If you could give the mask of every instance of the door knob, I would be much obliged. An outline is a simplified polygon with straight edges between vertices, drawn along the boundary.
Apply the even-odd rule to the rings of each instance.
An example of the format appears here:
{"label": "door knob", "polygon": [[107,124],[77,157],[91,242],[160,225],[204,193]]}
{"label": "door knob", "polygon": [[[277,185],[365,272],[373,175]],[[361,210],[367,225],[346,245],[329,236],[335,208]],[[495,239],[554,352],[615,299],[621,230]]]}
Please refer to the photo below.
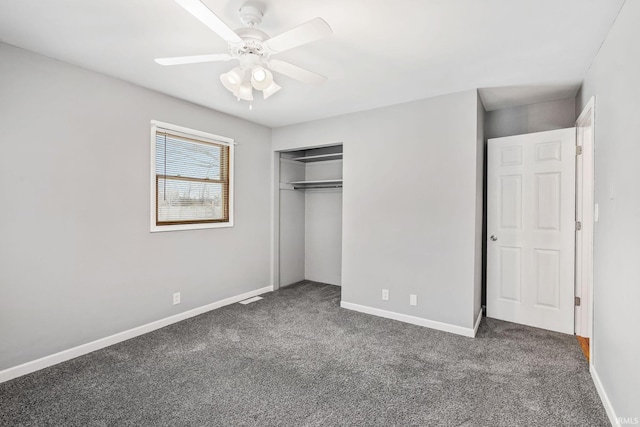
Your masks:
{"label": "door knob", "polygon": [[497,236],[495,235],[491,235],[490,238],[492,241],[497,241]]}

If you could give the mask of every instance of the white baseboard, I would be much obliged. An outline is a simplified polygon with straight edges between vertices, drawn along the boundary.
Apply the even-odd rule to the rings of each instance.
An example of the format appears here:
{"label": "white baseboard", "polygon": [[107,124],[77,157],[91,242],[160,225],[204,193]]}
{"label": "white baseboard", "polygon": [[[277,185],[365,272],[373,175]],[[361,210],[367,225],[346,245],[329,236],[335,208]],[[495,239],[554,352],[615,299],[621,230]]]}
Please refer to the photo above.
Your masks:
{"label": "white baseboard", "polygon": [[473,333],[473,337],[475,337],[480,324],[483,317],[483,312],[482,308],[481,308],[475,323],[474,326]]}
{"label": "white baseboard", "polygon": [[106,337],[84,344],[13,367],[0,371],[0,383],[16,378],[77,357],[150,332],[221,307],[225,306],[262,294],[273,291],[273,286],[268,286],[262,288],[218,301],[140,326]]}
{"label": "white baseboard", "polygon": [[[468,337],[475,337],[475,329],[463,327],[413,316],[360,305],[341,301],[340,306],[343,308],[364,313],[412,324],[452,333]],[[476,327],[480,324],[477,322]]]}
{"label": "white baseboard", "polygon": [[590,372],[596,389],[602,402],[610,421],[612,426],[616,427],[620,427],[621,425],[616,415],[613,407],[603,386],[600,380],[596,370],[594,366],[590,364]]}

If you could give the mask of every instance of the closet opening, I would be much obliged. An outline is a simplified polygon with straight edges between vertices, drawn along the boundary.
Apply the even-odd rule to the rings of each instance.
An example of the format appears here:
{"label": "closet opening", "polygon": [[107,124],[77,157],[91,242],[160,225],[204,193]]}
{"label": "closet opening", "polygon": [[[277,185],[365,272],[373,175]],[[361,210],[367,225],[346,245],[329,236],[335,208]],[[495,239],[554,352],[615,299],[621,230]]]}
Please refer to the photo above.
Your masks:
{"label": "closet opening", "polygon": [[276,175],[277,179],[276,200],[277,207],[276,224],[276,250],[277,256],[275,260],[274,289],[306,281],[310,281],[333,285],[341,286],[342,262],[342,217],[343,149],[342,143],[326,146],[276,152]]}

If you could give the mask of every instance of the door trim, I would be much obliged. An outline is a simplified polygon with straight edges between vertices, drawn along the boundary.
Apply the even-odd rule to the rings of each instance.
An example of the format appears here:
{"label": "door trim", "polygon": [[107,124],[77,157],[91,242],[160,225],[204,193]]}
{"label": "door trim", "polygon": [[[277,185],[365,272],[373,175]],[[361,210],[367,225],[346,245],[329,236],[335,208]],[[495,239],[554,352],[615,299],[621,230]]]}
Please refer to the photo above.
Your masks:
{"label": "door trim", "polygon": [[[576,324],[575,331],[576,335],[590,338],[590,358],[592,362],[593,352],[593,246],[595,215],[594,185],[595,181],[594,157],[595,151],[595,99],[593,96],[586,105],[576,121],[577,135],[576,144],[582,147],[582,154],[576,162],[581,164],[581,173],[576,173],[576,203],[582,203],[582,215],[578,216],[579,209],[576,210],[576,220],[582,222],[581,238],[576,240],[576,295],[581,297],[581,306],[576,306]],[[580,130],[588,128],[588,134]]]}
{"label": "door trim", "polygon": [[280,151],[272,151],[271,178],[271,187],[272,191],[271,204],[271,254],[270,258],[271,264],[270,284],[274,291],[280,289]]}

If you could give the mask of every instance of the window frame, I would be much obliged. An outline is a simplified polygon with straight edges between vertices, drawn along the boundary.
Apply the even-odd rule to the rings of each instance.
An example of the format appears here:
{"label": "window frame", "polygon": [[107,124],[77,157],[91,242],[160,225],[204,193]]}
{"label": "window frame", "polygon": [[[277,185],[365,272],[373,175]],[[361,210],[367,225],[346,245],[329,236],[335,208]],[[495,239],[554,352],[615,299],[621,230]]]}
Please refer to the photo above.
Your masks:
{"label": "window frame", "polygon": [[[232,138],[226,137],[154,120],[151,121],[150,145],[150,232],[157,232],[234,227],[234,152],[235,144]],[[158,185],[156,171],[156,135],[159,130],[164,130],[175,133],[178,136],[183,136],[194,140],[228,146],[228,198],[227,202],[228,212],[228,221],[221,221],[201,222],[177,224],[157,224],[157,197]]]}

